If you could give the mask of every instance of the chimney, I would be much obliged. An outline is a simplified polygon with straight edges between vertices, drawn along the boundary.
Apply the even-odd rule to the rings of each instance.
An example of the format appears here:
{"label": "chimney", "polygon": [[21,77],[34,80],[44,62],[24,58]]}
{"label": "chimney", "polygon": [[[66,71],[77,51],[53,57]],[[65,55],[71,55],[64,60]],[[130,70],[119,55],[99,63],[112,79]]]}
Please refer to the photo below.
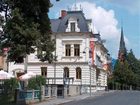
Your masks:
{"label": "chimney", "polygon": [[61,18],[63,18],[67,15],[67,11],[65,10],[61,10]]}

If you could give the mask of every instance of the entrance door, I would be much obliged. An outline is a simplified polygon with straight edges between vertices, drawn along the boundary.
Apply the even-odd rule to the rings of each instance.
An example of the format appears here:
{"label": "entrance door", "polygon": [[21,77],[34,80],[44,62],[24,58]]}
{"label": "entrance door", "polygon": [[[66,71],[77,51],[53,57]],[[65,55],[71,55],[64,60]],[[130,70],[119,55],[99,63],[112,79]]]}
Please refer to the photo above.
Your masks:
{"label": "entrance door", "polygon": [[58,85],[57,88],[57,97],[60,98],[64,98],[64,86],[62,85]]}

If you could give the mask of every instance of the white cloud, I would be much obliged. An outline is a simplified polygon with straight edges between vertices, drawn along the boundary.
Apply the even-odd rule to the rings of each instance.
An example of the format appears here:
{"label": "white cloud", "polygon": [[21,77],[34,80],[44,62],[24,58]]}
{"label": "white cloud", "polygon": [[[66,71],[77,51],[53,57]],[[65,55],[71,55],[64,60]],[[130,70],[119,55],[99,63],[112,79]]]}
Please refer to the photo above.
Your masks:
{"label": "white cloud", "polygon": [[[115,19],[115,14],[113,10],[107,10],[103,8],[100,6],[95,6],[97,5],[89,2],[79,2],[78,5],[81,5],[83,9],[84,15],[85,13],[86,18],[89,18],[93,20],[93,24],[97,30],[101,34],[101,38],[106,40],[106,45],[109,51],[112,55],[113,57],[117,57],[117,53],[119,48],[120,37],[121,33],[120,34],[120,29],[117,28],[118,22],[116,18]],[[126,44],[129,44],[129,42],[127,38],[125,37]]]}
{"label": "white cloud", "polygon": [[92,18],[94,26],[95,26],[98,31],[102,34],[102,38],[106,38],[113,39],[119,37],[119,30],[117,28],[118,21],[115,19],[115,15],[113,10],[110,10],[108,11],[103,8],[99,6],[95,6],[97,5],[92,3],[86,2],[79,2],[81,3],[77,3],[82,6],[83,10],[84,13],[87,18]]}

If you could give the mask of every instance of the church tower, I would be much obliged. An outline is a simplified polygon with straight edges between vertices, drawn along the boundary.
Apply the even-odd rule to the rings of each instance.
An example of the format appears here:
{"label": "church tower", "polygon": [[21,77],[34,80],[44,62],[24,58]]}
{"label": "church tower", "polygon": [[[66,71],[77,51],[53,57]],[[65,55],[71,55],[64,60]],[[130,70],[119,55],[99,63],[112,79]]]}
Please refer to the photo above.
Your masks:
{"label": "church tower", "polygon": [[121,28],[121,32],[120,45],[118,54],[118,58],[120,62],[124,62],[126,58],[127,51],[126,50],[124,38],[123,32],[123,28]]}

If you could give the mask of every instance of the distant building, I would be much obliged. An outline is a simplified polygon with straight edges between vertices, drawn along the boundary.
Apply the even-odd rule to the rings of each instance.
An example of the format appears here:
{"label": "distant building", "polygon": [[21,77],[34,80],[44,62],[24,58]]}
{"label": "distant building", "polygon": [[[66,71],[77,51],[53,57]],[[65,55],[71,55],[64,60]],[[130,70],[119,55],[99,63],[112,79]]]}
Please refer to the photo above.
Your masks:
{"label": "distant building", "polygon": [[[94,34],[94,32],[91,19],[86,19],[82,11],[70,11],[62,10],[61,12],[61,16],[57,19],[51,19],[52,38],[56,40],[56,49],[54,53],[57,57],[57,61],[54,61],[51,65],[47,62],[40,62],[36,55],[38,53],[37,48],[35,53],[28,55],[27,64],[27,72],[31,71],[39,75],[46,77],[46,91],[50,93],[50,96],[59,96],[61,97],[71,95],[76,95],[84,93],[94,92],[98,90],[104,90],[107,85],[108,64],[110,64],[108,57],[109,57],[108,52],[108,51],[103,44],[103,42],[100,36],[100,34]],[[9,62],[9,68],[10,72],[12,72],[16,75],[24,73],[24,69],[26,68],[24,63],[22,64],[15,64],[11,62],[10,64]]]}

